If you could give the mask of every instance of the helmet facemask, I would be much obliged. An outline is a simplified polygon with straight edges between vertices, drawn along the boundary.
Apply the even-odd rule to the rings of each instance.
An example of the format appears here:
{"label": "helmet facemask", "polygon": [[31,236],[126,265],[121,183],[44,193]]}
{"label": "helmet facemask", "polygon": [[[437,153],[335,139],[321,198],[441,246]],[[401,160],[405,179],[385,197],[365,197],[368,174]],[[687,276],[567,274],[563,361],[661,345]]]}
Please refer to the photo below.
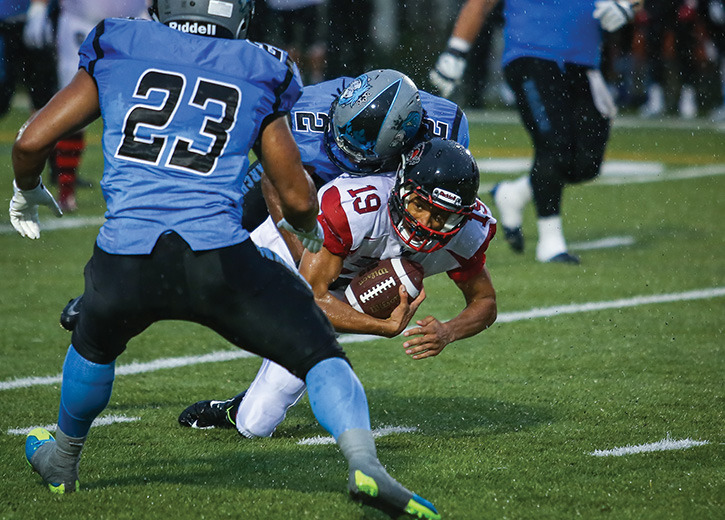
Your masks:
{"label": "helmet facemask", "polygon": [[[394,229],[407,248],[417,252],[428,253],[441,249],[462,229],[472,212],[474,206],[463,206],[460,196],[436,186],[431,192],[405,176],[406,158],[404,155],[398,171],[396,182],[388,204],[389,213]],[[420,222],[409,209],[411,204],[420,204],[420,202],[428,206],[429,211],[435,212],[438,217],[444,216],[445,220],[436,224],[435,229]]]}

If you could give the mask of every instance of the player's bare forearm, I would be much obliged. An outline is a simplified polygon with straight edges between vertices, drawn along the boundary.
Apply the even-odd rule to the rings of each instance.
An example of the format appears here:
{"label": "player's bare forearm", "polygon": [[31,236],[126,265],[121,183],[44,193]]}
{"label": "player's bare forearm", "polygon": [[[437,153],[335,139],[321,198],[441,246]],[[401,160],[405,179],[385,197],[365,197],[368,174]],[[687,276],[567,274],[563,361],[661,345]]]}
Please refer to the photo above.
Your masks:
{"label": "player's bare forearm", "polygon": [[445,323],[446,328],[450,331],[449,335],[451,342],[471,337],[481,332],[491,326],[496,319],[497,309],[495,298],[491,297],[477,299],[467,305],[459,315]]}
{"label": "player's bare forearm", "polygon": [[[329,287],[340,275],[343,265],[343,259],[331,253],[327,248],[323,247],[319,252],[314,254],[307,251],[303,253],[299,269],[300,274],[307,280],[311,287],[317,304],[326,315],[335,329],[339,332],[346,333],[369,334],[387,337],[393,337],[400,333],[407,325],[417,307],[424,297],[420,297],[409,306],[414,308],[412,313],[405,314],[397,308],[392,317],[386,320],[373,317],[358,311],[347,303],[337,298],[329,291]],[[407,303],[407,294],[404,299]]]}
{"label": "player's bare forearm", "polygon": [[[270,215],[276,225],[283,217],[281,209],[281,203],[279,194],[274,186],[263,172],[261,179],[262,192]],[[299,265],[304,248],[298,238],[293,234],[281,229],[279,231],[292,256],[295,263]]]}
{"label": "player's bare forearm", "polygon": [[69,85],[56,94],[42,109],[32,115],[19,131],[12,150],[12,160],[16,183],[19,188],[24,190],[31,189],[38,185],[46,161],[56,142],[64,136],[78,131],[100,116],[97,88],[91,76],[81,68]]}
{"label": "player's bare forearm", "polygon": [[497,314],[497,307],[495,291],[487,268],[484,266],[481,272],[469,280],[455,283],[463,294],[466,301],[466,307],[454,318],[445,323],[451,329],[454,341],[476,335],[492,325],[495,321]]}
{"label": "player's bare forearm", "polygon": [[379,319],[357,311],[351,306],[345,302],[340,300],[328,292],[315,295],[315,300],[318,305],[326,315],[337,332],[343,333],[368,334],[386,337],[393,337],[400,333],[405,326],[401,327],[387,320]]}
{"label": "player's bare forearm", "polygon": [[500,0],[468,0],[462,7],[459,13],[452,33],[452,37],[460,38],[471,44],[475,41],[488,15],[498,2]]}
{"label": "player's bare forearm", "polygon": [[438,355],[449,344],[455,341],[476,335],[492,325],[496,319],[497,311],[495,292],[486,267],[480,273],[471,279],[463,282],[455,282],[462,292],[466,301],[466,306],[457,316],[444,323],[432,316],[416,321],[416,325],[403,333],[407,339],[403,345],[407,354],[416,359],[422,359]]}
{"label": "player's bare forearm", "polygon": [[280,117],[269,123],[264,129],[261,140],[261,154],[260,161],[269,180],[279,196],[279,205],[282,215],[289,224],[300,230],[309,230],[315,228],[318,209],[318,205],[314,183],[305,170],[301,162],[299,151],[290,130],[287,118]]}

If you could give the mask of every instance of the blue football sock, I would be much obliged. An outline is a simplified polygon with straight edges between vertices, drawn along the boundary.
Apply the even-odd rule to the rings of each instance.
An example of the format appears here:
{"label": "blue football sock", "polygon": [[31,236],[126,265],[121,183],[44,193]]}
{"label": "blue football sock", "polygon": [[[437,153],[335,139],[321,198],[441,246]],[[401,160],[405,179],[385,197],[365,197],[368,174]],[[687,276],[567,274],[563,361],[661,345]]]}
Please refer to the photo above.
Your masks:
{"label": "blue football sock", "polygon": [[59,429],[70,437],[82,437],[86,436],[94,419],[103,411],[110,399],[114,379],[115,361],[109,364],[97,364],[84,359],[71,344],[64,363],[58,424]]}
{"label": "blue football sock", "polygon": [[343,358],[328,358],[314,366],[308,373],[306,377],[307,389],[312,410],[319,423],[337,440],[342,433],[350,429],[363,429],[370,430],[370,423],[367,399],[362,385],[348,363]]}

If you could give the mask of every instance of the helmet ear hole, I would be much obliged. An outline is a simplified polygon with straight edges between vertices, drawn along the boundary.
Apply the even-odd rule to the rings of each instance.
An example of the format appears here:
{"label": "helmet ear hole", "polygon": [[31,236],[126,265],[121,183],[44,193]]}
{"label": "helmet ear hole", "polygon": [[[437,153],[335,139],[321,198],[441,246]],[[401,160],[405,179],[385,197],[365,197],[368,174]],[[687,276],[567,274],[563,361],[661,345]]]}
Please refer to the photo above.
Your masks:
{"label": "helmet ear hole", "polygon": [[325,145],[332,161],[344,170],[353,173],[374,173],[395,170],[401,153],[410,147],[421,126],[423,111],[418,89],[412,81],[402,73],[388,69],[368,71],[354,79],[331,104],[328,129],[325,139]]}

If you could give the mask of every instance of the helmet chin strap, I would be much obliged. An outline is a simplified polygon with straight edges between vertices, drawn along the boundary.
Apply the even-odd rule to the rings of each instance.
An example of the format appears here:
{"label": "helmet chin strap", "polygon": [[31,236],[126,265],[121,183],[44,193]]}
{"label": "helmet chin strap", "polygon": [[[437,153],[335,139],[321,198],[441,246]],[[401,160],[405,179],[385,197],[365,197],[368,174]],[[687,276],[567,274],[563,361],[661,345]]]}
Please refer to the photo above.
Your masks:
{"label": "helmet chin strap", "polygon": [[158,5],[157,0],[154,0],[148,8],[147,11],[153,21],[160,22],[158,15]]}

